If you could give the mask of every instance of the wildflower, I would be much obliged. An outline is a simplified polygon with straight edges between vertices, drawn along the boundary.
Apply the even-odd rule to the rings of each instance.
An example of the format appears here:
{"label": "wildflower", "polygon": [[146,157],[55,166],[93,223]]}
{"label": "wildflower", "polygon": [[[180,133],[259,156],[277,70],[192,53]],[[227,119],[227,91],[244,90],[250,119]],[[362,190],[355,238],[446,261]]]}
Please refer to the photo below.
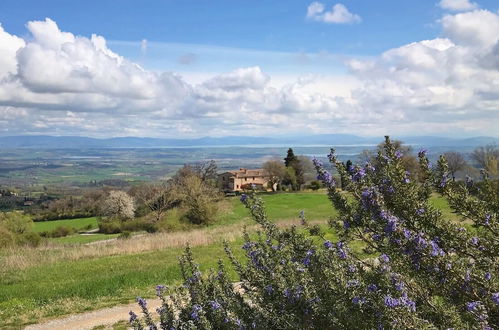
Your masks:
{"label": "wildflower", "polygon": [[396,150],[395,155],[396,158],[398,159],[402,158],[403,154],[404,153],[400,150]]}
{"label": "wildflower", "polygon": [[416,214],[420,216],[424,214],[425,213],[425,209],[423,208],[419,208],[416,212]]}
{"label": "wildflower", "polygon": [[479,244],[479,239],[476,237],[472,237],[470,241],[472,245],[476,246],[477,245]]}
{"label": "wildflower", "polygon": [[489,281],[491,278],[491,273],[490,272],[486,272],[484,276],[485,280]]}
{"label": "wildflower", "polygon": [[199,319],[199,313],[202,309],[202,307],[196,304],[194,305],[193,305],[191,314],[190,315],[193,320],[198,321]]}
{"label": "wildflower", "polygon": [[157,296],[160,296],[166,288],[166,286],[162,285],[157,285],[156,288],[156,292]]}
{"label": "wildflower", "polygon": [[138,316],[132,311],[129,312],[130,317],[129,322],[131,323],[135,322],[138,318]]}
{"label": "wildflower", "polygon": [[147,303],[146,300],[140,297],[137,297],[136,300],[139,305],[142,309],[145,309],[147,307]]}
{"label": "wildflower", "polygon": [[494,293],[492,295],[492,299],[495,304],[499,305],[499,292]]}
{"label": "wildflower", "polygon": [[367,288],[368,291],[370,292],[374,292],[378,290],[377,286],[375,285],[377,284],[369,284]]}
{"label": "wildflower", "polygon": [[240,200],[242,203],[246,203],[248,199],[248,196],[246,194],[242,194],[240,198]]}
{"label": "wildflower", "polygon": [[392,308],[396,307],[400,305],[400,301],[398,299],[394,298],[389,295],[387,295],[386,297],[385,295],[384,301],[385,305]]}
{"label": "wildflower", "polygon": [[273,285],[268,285],[264,287],[264,289],[267,293],[268,294],[270,295],[271,294],[275,291],[274,290],[272,286]]}
{"label": "wildflower", "polygon": [[337,245],[337,254],[340,258],[341,259],[346,259],[347,255],[346,250],[344,248],[344,243],[342,242],[338,242]]}
{"label": "wildflower", "polygon": [[364,302],[364,299],[360,297],[357,296],[353,298],[352,301],[353,304],[360,304]]}
{"label": "wildflower", "polygon": [[328,249],[331,249],[333,247],[333,243],[328,240],[329,241],[325,241],[324,243],[324,247]]}
{"label": "wildflower", "polygon": [[472,312],[472,311],[476,310],[476,309],[480,304],[480,302],[478,301],[472,301],[474,302],[468,302],[466,305],[467,312],[468,311]]}
{"label": "wildflower", "polygon": [[383,254],[378,258],[382,261],[386,263],[388,263],[390,260],[389,256],[385,254]]}
{"label": "wildflower", "polygon": [[486,214],[485,217],[484,225],[485,224],[487,226],[491,225],[490,224],[491,215],[490,214]]}
{"label": "wildflower", "polygon": [[366,175],[366,173],[364,169],[362,168],[356,168],[356,169],[353,175],[352,176],[352,180],[356,182],[358,182],[363,179]]}
{"label": "wildflower", "polygon": [[221,305],[216,301],[210,301],[209,303],[212,309],[215,311],[221,308]]}

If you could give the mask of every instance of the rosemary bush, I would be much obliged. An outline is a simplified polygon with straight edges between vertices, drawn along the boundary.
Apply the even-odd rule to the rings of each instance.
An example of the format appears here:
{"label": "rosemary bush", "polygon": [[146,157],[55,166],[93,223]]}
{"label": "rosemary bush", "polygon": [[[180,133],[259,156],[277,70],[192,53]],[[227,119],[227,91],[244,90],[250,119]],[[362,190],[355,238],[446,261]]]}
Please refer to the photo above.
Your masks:
{"label": "rosemary bush", "polygon": [[[163,304],[157,311],[160,320],[148,310],[146,300],[137,299],[145,315],[141,319],[131,311],[129,320],[135,329],[290,329],[353,329],[416,328],[421,329],[459,328],[475,328],[490,329],[499,323],[498,232],[497,220],[499,207],[497,186],[485,176],[479,187],[469,180],[464,185],[451,181],[445,159],[441,157],[436,166],[431,168],[424,150],[419,152],[420,171],[416,182],[401,163],[401,156],[387,136],[383,150],[379,152],[374,166],[370,163],[347,170],[332,150],[328,158],[344,180],[343,186],[347,192],[338,189],[332,176],[318,160],[313,160],[320,179],[327,188],[329,199],[341,215],[330,221],[331,229],[339,233],[340,240],[333,242],[326,240],[322,227],[309,226],[301,213],[304,230],[293,228],[281,230],[267,219],[262,201],[253,194],[240,197],[261,229],[256,237],[244,234],[247,263],[236,259],[227,244],[225,250],[239,278],[238,284],[231,282],[221,260],[217,269],[207,274],[201,274],[188,247],[180,262],[185,285],[176,288],[156,287]],[[443,217],[429,202],[430,195],[435,190],[447,197],[453,209],[473,223],[467,229]],[[354,241],[361,241],[370,258],[349,248]]]}

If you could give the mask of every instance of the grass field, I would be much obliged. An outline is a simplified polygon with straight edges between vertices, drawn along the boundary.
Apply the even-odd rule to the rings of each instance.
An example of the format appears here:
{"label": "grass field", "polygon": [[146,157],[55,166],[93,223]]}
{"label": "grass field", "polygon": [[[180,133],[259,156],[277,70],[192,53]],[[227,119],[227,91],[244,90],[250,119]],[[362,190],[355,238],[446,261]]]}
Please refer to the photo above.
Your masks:
{"label": "grass field", "polygon": [[[243,226],[251,223],[247,212],[237,198],[230,198],[222,213],[218,225],[195,229],[187,232],[165,233],[139,236],[126,240],[117,240],[107,243],[87,246],[79,244],[71,245],[55,244],[38,248],[7,251],[0,251],[0,295],[0,325],[18,327],[24,324],[34,323],[47,318],[130,302],[137,296],[153,297],[155,284],[171,285],[180,282],[178,259],[188,241],[192,245],[195,258],[204,270],[215,266],[218,258],[225,256],[221,242],[222,238],[228,240],[236,253],[242,255],[240,234]],[[335,214],[324,192],[319,193],[299,193],[263,195],[270,219],[287,224],[298,223],[298,212],[303,209],[309,221],[326,220]],[[444,199],[435,194],[431,199],[435,206],[441,209],[446,218],[457,219]],[[59,240],[66,243],[85,243],[89,236],[70,236]],[[62,220],[79,222],[83,220]],[[334,238],[333,232],[328,238]]]}
{"label": "grass field", "polygon": [[97,217],[92,217],[88,218],[69,219],[49,221],[35,222],[33,226],[34,231],[37,232],[51,231],[57,228],[57,227],[64,226],[73,228],[77,230],[90,229],[94,229],[98,227],[97,221]]}
{"label": "grass field", "polygon": [[119,236],[119,234],[104,234],[96,233],[98,234],[84,235],[80,235],[78,234],[64,237],[56,238],[51,238],[50,241],[59,244],[83,244],[115,238]]}

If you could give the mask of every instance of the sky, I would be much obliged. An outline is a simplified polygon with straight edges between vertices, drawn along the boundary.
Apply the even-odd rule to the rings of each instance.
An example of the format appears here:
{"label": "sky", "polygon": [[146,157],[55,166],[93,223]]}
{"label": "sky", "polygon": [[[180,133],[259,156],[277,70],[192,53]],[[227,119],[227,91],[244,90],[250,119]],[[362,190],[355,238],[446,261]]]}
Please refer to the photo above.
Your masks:
{"label": "sky", "polygon": [[379,0],[375,1],[355,0],[330,1],[266,0],[98,0],[77,1],[55,0],[1,0],[0,5],[0,135],[70,135],[100,137],[129,136],[170,137],[299,135],[345,133],[366,136],[394,135],[499,136],[499,0],[427,0],[409,1]]}

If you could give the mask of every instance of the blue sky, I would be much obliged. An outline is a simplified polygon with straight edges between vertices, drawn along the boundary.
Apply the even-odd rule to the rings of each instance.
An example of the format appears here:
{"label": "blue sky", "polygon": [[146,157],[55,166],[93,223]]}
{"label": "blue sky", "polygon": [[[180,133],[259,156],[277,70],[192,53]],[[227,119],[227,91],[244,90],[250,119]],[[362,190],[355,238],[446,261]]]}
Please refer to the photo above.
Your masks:
{"label": "blue sky", "polygon": [[[55,1],[2,0],[0,4],[0,23],[5,34],[5,51],[15,57],[4,72],[26,90],[15,98],[3,96],[0,83],[0,135],[40,133],[103,136],[107,135],[203,135],[296,133],[306,129],[317,133],[346,132],[364,135],[405,132],[417,134],[421,130],[410,128],[415,119],[427,124],[424,134],[467,135],[497,135],[483,119],[487,115],[496,120],[498,115],[493,91],[498,68],[493,65],[487,68],[473,66],[474,60],[452,64],[466,46],[466,56],[497,56],[495,35],[499,4],[496,0],[423,0],[419,1],[367,0],[324,1],[270,0],[235,1],[231,0],[143,0]],[[67,32],[77,39],[57,38],[59,44],[50,49],[66,60],[71,55],[69,72],[44,72],[35,79],[36,62],[50,58],[37,53],[37,45],[48,51],[46,39]],[[455,68],[469,65],[476,77],[485,73],[491,79],[483,81],[481,90],[470,90],[467,100],[460,97],[467,88],[460,83],[448,83],[456,77]],[[131,100],[129,92],[115,89],[128,80],[154,91]],[[124,59],[108,74],[97,71],[115,55]],[[96,122],[112,123],[121,129],[104,132]],[[102,76],[125,79],[110,89]],[[92,76],[91,82],[73,78],[83,71]],[[91,40],[94,33],[105,41],[104,49]],[[77,45],[81,53],[69,52],[62,43]],[[437,63],[440,73],[434,74],[425,66]],[[79,86],[76,91],[59,88],[69,83]],[[14,87],[14,82],[4,83],[4,95]],[[415,80],[410,81],[393,72],[394,68]],[[130,118],[144,118],[140,123],[129,124]],[[110,56],[101,63],[96,54]],[[471,35],[480,40],[480,44],[469,39]],[[135,72],[136,64],[146,73]],[[11,121],[18,115],[16,128]],[[169,90],[179,91],[174,95],[167,94]],[[321,9],[311,14],[312,7]]]}

